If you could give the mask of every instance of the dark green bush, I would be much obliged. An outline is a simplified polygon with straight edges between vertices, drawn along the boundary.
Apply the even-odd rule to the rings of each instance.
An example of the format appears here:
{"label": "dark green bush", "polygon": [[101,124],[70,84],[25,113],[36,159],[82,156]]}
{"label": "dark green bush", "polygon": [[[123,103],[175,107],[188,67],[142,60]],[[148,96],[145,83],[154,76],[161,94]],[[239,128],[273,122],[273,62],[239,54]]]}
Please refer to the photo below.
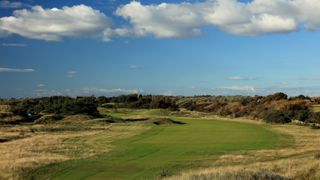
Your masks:
{"label": "dark green bush", "polygon": [[314,112],[310,114],[308,120],[307,118],[306,122],[311,123],[320,123],[320,112]]}
{"label": "dark green bush", "polygon": [[73,98],[61,96],[55,96],[51,97],[47,97],[34,99],[18,100],[12,103],[11,110],[14,114],[22,116],[27,118],[33,115],[43,113],[57,114],[68,115],[83,114],[96,116],[100,114],[97,109],[98,103],[95,97],[81,97]]}
{"label": "dark green bush", "polygon": [[291,119],[284,114],[280,112],[270,112],[265,115],[264,120],[266,120],[266,122],[273,123],[287,123],[291,122]]}

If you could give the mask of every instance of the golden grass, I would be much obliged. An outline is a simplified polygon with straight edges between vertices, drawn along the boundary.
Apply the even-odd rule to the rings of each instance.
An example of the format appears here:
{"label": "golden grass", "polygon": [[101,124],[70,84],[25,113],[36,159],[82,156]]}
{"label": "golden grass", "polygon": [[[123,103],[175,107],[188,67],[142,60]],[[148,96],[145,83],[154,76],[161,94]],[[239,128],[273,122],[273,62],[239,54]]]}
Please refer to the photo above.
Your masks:
{"label": "golden grass", "polygon": [[311,109],[312,109],[313,112],[320,112],[320,105],[316,104],[318,105],[313,105]]}
{"label": "golden grass", "polygon": [[244,152],[229,154],[221,156],[217,159],[212,161],[212,163],[208,168],[194,169],[186,171],[167,179],[253,179],[258,176],[262,179],[267,179],[267,176],[274,176],[279,175],[283,177],[300,180],[306,179],[320,179],[320,160],[314,156],[320,152],[320,130],[312,130],[307,127],[292,125],[272,125],[272,130],[283,132],[292,135],[295,139],[296,143],[295,146],[287,148],[275,150],[264,150]]}
{"label": "golden grass", "polygon": [[[25,171],[43,166],[51,163],[80,158],[85,158],[110,151],[113,147],[111,143],[115,140],[132,136],[137,134],[148,128],[147,126],[129,125],[125,126],[117,125],[106,125],[94,123],[95,124],[85,123],[86,126],[90,125],[93,130],[66,131],[50,132],[40,131],[48,125],[23,125],[8,127],[4,127],[0,128],[0,137],[5,138],[19,136],[20,139],[14,140],[0,144],[0,179],[19,179],[21,173]],[[58,128],[65,125],[55,124],[57,125],[49,125]]]}
{"label": "golden grass", "polygon": [[0,105],[0,112],[10,112],[10,106],[8,105]]}

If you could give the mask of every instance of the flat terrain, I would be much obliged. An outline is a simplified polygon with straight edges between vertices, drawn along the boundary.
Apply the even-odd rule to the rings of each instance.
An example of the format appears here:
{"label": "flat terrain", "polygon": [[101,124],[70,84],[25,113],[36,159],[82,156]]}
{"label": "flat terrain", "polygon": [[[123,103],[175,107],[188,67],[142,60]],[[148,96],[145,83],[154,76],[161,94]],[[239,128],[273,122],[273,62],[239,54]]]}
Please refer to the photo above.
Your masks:
{"label": "flat terrain", "polygon": [[132,137],[112,142],[113,150],[109,152],[83,159],[73,160],[58,163],[44,167],[32,172],[33,178],[40,179],[48,178],[53,179],[137,179],[165,177],[184,170],[189,169],[208,167],[212,162],[216,160],[222,155],[230,153],[251,151],[263,149],[277,149],[287,147],[294,143],[292,137],[272,130],[270,125],[219,120],[212,118],[198,118],[176,117],[168,114],[169,112],[161,110],[153,110],[149,111],[143,110],[124,110],[120,111],[106,113],[118,117],[136,118],[139,117],[168,117],[185,124],[155,125],[145,124],[140,122],[134,123],[125,123],[121,126],[127,126],[138,125],[151,127],[140,134]]}

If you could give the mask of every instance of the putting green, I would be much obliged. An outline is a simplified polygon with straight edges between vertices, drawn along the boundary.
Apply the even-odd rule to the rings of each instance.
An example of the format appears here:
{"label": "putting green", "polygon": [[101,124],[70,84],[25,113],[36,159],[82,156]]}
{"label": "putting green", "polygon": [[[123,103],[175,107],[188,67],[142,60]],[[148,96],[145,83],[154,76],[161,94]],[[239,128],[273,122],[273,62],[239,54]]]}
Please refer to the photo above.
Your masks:
{"label": "putting green", "polygon": [[263,125],[226,121],[202,119],[177,119],[187,124],[181,125],[176,125],[156,126],[145,132],[132,138],[118,141],[114,143],[116,147],[112,153],[103,154],[89,159],[68,161],[45,167],[38,170],[33,173],[35,178],[43,179],[47,178],[58,179],[142,179],[158,177],[161,174],[173,173],[181,169],[195,167],[210,159],[229,152],[252,150],[276,148],[287,146],[293,143],[292,137],[270,131],[268,125]]}

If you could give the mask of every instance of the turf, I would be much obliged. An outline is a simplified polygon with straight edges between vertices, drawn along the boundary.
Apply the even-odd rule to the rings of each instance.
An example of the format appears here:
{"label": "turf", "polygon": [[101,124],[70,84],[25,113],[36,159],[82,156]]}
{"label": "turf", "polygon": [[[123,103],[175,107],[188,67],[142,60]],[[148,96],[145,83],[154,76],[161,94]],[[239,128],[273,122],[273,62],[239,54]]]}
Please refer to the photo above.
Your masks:
{"label": "turf", "polygon": [[89,159],[81,160],[74,160],[48,166],[38,170],[33,173],[35,179],[44,179],[48,178],[53,179],[148,179],[167,175],[186,168],[193,168],[201,165],[209,159],[213,159],[219,155],[231,152],[263,149],[278,148],[290,145],[292,141],[291,137],[270,131],[268,125],[263,125],[224,121],[218,120],[177,118],[179,119],[174,119],[187,123],[183,125],[157,126],[135,137],[114,142],[116,147],[112,153],[104,154]]}

